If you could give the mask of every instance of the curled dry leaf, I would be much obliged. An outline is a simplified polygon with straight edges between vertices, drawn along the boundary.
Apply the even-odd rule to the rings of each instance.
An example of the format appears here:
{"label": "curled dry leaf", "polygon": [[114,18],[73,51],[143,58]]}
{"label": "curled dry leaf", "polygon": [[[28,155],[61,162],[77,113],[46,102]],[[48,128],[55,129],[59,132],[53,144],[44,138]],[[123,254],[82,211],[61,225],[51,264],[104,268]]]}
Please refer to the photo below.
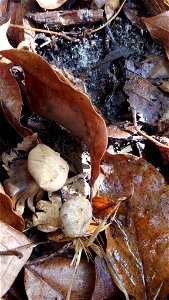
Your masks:
{"label": "curled dry leaf", "polygon": [[153,38],[155,38],[160,42],[161,42],[164,47],[168,58],[169,58],[169,10],[165,12],[153,17],[149,18],[142,17],[142,19],[144,22]]}
{"label": "curled dry leaf", "polygon": [[15,129],[21,136],[25,136],[30,135],[32,134],[31,130],[21,125],[20,121],[22,108],[22,99],[20,89],[16,80],[0,61],[0,92],[1,90],[0,97],[0,103],[2,107],[3,112],[7,120]]}
{"label": "curled dry leaf", "polygon": [[44,9],[54,9],[58,8],[64,4],[64,3],[68,1],[66,0],[36,0],[40,6]]}
{"label": "curled dry leaf", "polygon": [[7,171],[9,178],[5,180],[4,180],[3,184],[8,195],[12,198],[13,202],[13,206],[14,208],[15,204],[19,199],[24,201],[25,200],[36,195],[39,189],[39,187],[33,178],[28,171],[27,166],[27,160],[20,159],[11,164],[9,169]]}
{"label": "curled dry leaf", "polygon": [[24,219],[15,213],[12,207],[12,199],[3,191],[1,183],[0,186],[0,220],[4,222],[17,230],[22,232],[24,228]]}
{"label": "curled dry leaf", "polygon": [[61,221],[62,229],[65,235],[69,237],[81,237],[85,234],[88,227],[90,223],[90,221],[92,217],[92,208],[90,203],[85,197],[75,196],[71,198],[73,199],[67,200],[69,201],[64,202],[60,210],[60,217]]}
{"label": "curled dry leaf", "polygon": [[64,159],[60,157],[60,154],[44,144],[38,144],[35,148],[30,151],[28,157],[28,169],[30,173],[35,180],[42,189],[48,191],[53,192],[59,190],[65,183],[67,179],[69,170],[69,166],[68,165]]}
{"label": "curled dry leaf", "polygon": [[118,197],[129,195],[132,183],[134,186],[134,193],[132,198],[123,203],[120,208],[113,227],[107,228],[107,254],[113,267],[129,294],[140,300],[147,298],[154,299],[159,290],[158,299],[165,299],[169,292],[169,264],[168,257],[169,241],[168,237],[169,227],[169,193],[168,188],[162,175],[150,164],[144,160],[130,155],[124,155],[107,155],[105,162],[101,167],[105,177],[100,187],[100,196],[112,197],[112,195],[118,195]]}
{"label": "curled dry leaf", "polygon": [[[66,295],[73,275],[74,269],[73,267],[70,267],[71,262],[70,258],[54,256],[54,257],[44,261],[45,262],[40,262],[28,264],[25,268],[25,289],[29,300],[34,299],[55,299],[59,300],[66,299]],[[94,287],[94,268],[93,264],[89,263],[85,260],[81,259],[80,265],[78,266],[75,279],[73,283],[72,290],[71,300],[82,300],[91,299]]]}
{"label": "curled dry leaf", "polygon": [[[27,247],[18,249],[18,251],[22,254],[22,258],[19,259],[19,258],[13,255],[0,255],[0,264],[1,268],[0,277],[0,297],[4,297],[3,296],[9,289],[20,271],[25,264],[31,254],[32,250],[31,246]],[[26,245],[28,245],[30,242],[23,234],[6,224],[0,220],[0,227],[1,231],[0,238],[0,251],[5,251]]]}
{"label": "curled dry leaf", "polygon": [[61,198],[57,194],[53,193],[52,194],[50,197],[50,201],[41,200],[37,203],[36,208],[38,210],[40,210],[40,212],[36,212],[33,217],[33,222],[34,226],[37,226],[37,229],[44,232],[52,232],[57,230],[60,226],[60,220],[59,215],[61,204]]}
{"label": "curled dry leaf", "polygon": [[89,150],[91,157],[91,165],[92,169],[91,182],[92,186],[99,174],[100,161],[104,153],[107,146],[107,135],[106,126],[104,120],[96,111],[88,97],[84,94],[74,89],[74,88],[66,78],[59,73],[54,71],[52,67],[41,57],[37,54],[26,51],[14,49],[4,51],[0,53],[20,66],[22,66],[25,72],[25,82],[29,96],[31,106],[33,111],[45,118],[55,121],[63,126],[72,133],[82,139],[86,144]]}

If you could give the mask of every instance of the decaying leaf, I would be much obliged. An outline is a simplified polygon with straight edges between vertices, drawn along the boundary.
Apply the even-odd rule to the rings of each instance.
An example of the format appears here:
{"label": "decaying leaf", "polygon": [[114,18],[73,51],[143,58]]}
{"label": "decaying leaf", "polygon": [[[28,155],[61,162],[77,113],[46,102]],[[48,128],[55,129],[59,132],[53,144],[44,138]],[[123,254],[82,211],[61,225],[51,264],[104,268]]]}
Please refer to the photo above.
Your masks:
{"label": "decaying leaf", "polygon": [[105,151],[107,144],[107,134],[105,122],[102,118],[96,111],[88,97],[84,94],[75,90],[68,80],[59,73],[54,71],[52,67],[41,57],[37,54],[26,51],[14,49],[3,51],[0,53],[17,64],[23,67],[25,74],[25,82],[29,96],[32,110],[43,117],[54,121],[60,124],[83,140],[86,144],[89,150],[91,157],[91,165],[92,169],[91,180],[91,184],[94,185],[94,183],[99,174],[99,169],[100,161]]}
{"label": "decaying leaf", "polygon": [[61,202],[61,198],[56,193],[52,193],[52,194],[50,197],[50,201],[41,200],[37,203],[36,208],[36,209],[40,211],[35,213],[33,217],[33,222],[34,226],[37,226],[37,229],[44,232],[51,232],[55,231],[61,226],[60,221],[59,212],[60,214]]}
{"label": "decaying leaf", "polygon": [[142,19],[146,25],[151,35],[155,38],[160,42],[161,42],[164,47],[168,58],[169,58],[169,10],[154,17],[148,18],[143,17]]}
{"label": "decaying leaf", "polygon": [[28,245],[30,242],[23,234],[6,224],[0,220],[0,228],[1,232],[0,237],[0,250],[2,251],[6,251],[12,249],[14,249],[20,247],[18,250],[22,257],[20,258],[14,255],[0,255],[0,264],[1,268],[0,275],[0,297],[4,297],[3,296],[9,289],[20,271],[25,264],[31,254],[32,250],[32,246],[23,247],[21,246]]}
{"label": "decaying leaf", "polygon": [[[70,267],[71,259],[64,257],[56,257],[56,256],[41,263],[32,264],[28,264],[25,268],[25,287],[27,295],[29,300],[34,299],[56,299],[61,300],[66,298],[67,291],[74,271],[74,267]],[[80,264],[77,270],[75,279],[73,283],[71,298],[71,300],[82,300],[91,299],[94,287],[94,266],[90,263],[83,259],[82,259]]]}
{"label": "decaying leaf", "polygon": [[62,228],[63,231],[66,236],[71,237],[81,237],[85,234],[88,227],[90,223],[90,221],[92,217],[92,208],[90,203],[89,200],[84,197],[80,196],[71,196],[73,197],[69,200],[63,203],[60,210],[60,217]]}
{"label": "decaying leaf", "polygon": [[3,191],[1,183],[0,186],[0,220],[4,222],[17,230],[22,232],[24,228],[24,219],[15,213],[12,206],[12,199]]}
{"label": "decaying leaf", "polygon": [[64,4],[67,0],[36,0],[40,6],[44,9],[54,9],[58,8]]}
{"label": "decaying leaf", "polygon": [[30,197],[34,196],[38,193],[39,187],[33,178],[30,174],[27,168],[27,160],[21,159],[20,159],[11,164],[10,168],[7,171],[7,172],[9,176],[10,177],[5,180],[4,180],[3,184],[8,195],[12,198],[13,202],[13,206],[15,206],[15,204],[19,199],[24,201]]}
{"label": "decaying leaf", "polygon": [[138,76],[132,76],[129,81],[125,84],[124,89],[124,90],[129,97],[128,101],[129,101],[131,107],[134,108],[141,118],[142,121],[146,121],[147,123],[154,124],[163,114],[163,113],[167,111],[169,106],[169,102],[168,97],[164,96],[158,89],[157,87],[156,87],[147,80]]}
{"label": "decaying leaf", "polygon": [[65,183],[67,179],[69,170],[69,167],[66,161],[62,158],[58,152],[56,152],[51,148],[44,144],[39,144],[29,152],[28,159],[28,169],[30,173],[37,183],[42,189],[47,191],[54,192],[60,189]]}
{"label": "decaying leaf", "polygon": [[0,61],[0,92],[1,90],[0,97],[0,103],[2,107],[5,116],[8,121],[16,130],[21,136],[31,135],[32,134],[31,130],[21,125],[20,121],[22,108],[22,99],[20,90],[17,82],[13,76],[11,74],[4,66]]}
{"label": "decaying leaf", "polygon": [[144,298],[153,299],[158,292],[158,299],[165,299],[169,292],[169,262],[168,258],[169,242],[168,234],[169,230],[169,195],[168,188],[162,175],[150,164],[144,160],[130,155],[122,155],[107,155],[105,162],[101,167],[105,177],[100,187],[100,196],[112,197],[112,195],[118,195],[119,198],[130,194],[131,184],[134,184],[134,193],[132,198],[123,203],[120,208],[113,227],[107,228],[107,254],[113,267],[126,289],[129,295],[133,296],[138,300],[146,299]]}

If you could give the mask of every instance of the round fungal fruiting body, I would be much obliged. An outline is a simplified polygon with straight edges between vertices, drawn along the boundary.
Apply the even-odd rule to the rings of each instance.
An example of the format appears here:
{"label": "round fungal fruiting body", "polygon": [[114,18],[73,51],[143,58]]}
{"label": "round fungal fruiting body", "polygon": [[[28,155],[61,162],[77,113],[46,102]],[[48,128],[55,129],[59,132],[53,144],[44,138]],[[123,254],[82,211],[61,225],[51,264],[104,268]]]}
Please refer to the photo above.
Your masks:
{"label": "round fungal fruiting body", "polygon": [[53,192],[59,190],[65,183],[67,179],[69,170],[69,167],[67,163],[64,159],[60,157],[60,154],[56,152],[52,149],[44,144],[38,144],[35,148],[31,150],[28,156],[28,169],[30,173],[37,183],[43,190]]}
{"label": "round fungal fruiting body", "polygon": [[84,236],[89,225],[92,217],[92,208],[90,203],[85,197],[81,197],[78,196],[74,197],[70,200],[66,201],[61,207],[60,212],[60,216],[62,228],[63,231],[66,236],[75,238]]}

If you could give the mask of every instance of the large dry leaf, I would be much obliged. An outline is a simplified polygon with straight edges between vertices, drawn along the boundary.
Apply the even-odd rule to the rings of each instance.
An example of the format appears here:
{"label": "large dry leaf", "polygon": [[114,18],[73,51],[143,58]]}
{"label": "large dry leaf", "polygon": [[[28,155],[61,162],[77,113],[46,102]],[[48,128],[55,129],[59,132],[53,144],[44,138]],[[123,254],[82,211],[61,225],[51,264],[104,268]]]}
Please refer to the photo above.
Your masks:
{"label": "large dry leaf", "polygon": [[2,107],[5,116],[8,121],[16,130],[21,136],[31,135],[33,133],[29,129],[25,127],[20,124],[20,120],[22,108],[22,99],[20,90],[17,82],[13,76],[11,74],[4,66],[0,61],[0,103]]}
{"label": "large dry leaf", "polygon": [[64,3],[68,1],[66,0],[36,0],[40,6],[44,9],[54,9],[58,8],[64,4]]}
{"label": "large dry leaf", "polygon": [[[44,299],[48,300],[55,299],[59,300],[66,299],[67,290],[68,290],[73,273],[74,267],[70,267],[71,259],[63,257],[55,257],[47,259],[43,262],[38,262],[34,264],[30,264],[25,267],[25,289],[29,300],[44,300]],[[76,274],[72,288],[71,300],[83,300],[90,299],[93,292],[94,286],[94,266],[90,263],[83,259],[82,259],[78,268]]]}
{"label": "large dry leaf", "polygon": [[128,102],[129,101],[131,107],[134,108],[141,118],[141,120],[151,124],[153,124],[168,110],[169,106],[169,99],[160,92],[157,87],[156,87],[147,80],[138,76],[134,75],[135,76],[131,76],[130,80],[125,84],[124,89],[125,93],[129,96]]}
{"label": "large dry leaf", "polygon": [[57,72],[41,57],[37,54],[21,50],[13,49],[11,50],[3,51],[0,53],[20,66],[22,66],[25,71],[25,82],[30,99],[30,103],[33,111],[45,118],[56,122],[62,125],[68,130],[82,139],[86,144],[90,152],[91,157],[92,175],[91,184],[93,185],[99,174],[99,167],[100,161],[105,151],[107,144],[107,134],[105,122],[101,116],[97,113],[88,97],[84,94],[75,90],[68,80],[64,76]]}
{"label": "large dry leaf", "polygon": [[143,17],[142,19],[146,25],[151,35],[155,38],[160,42],[161,42],[164,47],[168,58],[169,58],[169,11],[164,12],[156,16],[149,18],[147,18]]}
{"label": "large dry leaf", "polygon": [[144,160],[130,155],[112,155],[108,154],[106,161],[101,167],[105,177],[100,187],[100,195],[112,198],[113,194],[119,197],[129,196],[131,192],[131,186],[134,185],[134,195],[121,206],[117,217],[113,227],[107,228],[107,255],[109,256],[112,266],[120,278],[129,295],[133,296],[138,300],[147,299],[152,300],[159,291],[158,299],[163,300],[169,293],[169,235],[169,192],[162,175],[150,164]]}
{"label": "large dry leaf", "polygon": [[[21,258],[16,257],[18,256],[10,255],[0,255],[0,297],[1,297],[6,293],[13,283],[18,274],[22,268],[25,264],[31,254],[32,250],[32,246],[28,246],[30,247],[21,248],[17,250],[24,256]],[[30,242],[24,235],[8,225],[1,221],[0,222],[0,232],[1,230],[0,239],[0,251],[5,251],[26,245],[28,245]]]}
{"label": "large dry leaf", "polygon": [[13,227],[19,231],[23,231],[24,227],[24,222],[23,218],[16,214],[13,210],[12,205],[12,201],[8,195],[7,194],[0,191],[0,220],[6,223],[12,227]]}

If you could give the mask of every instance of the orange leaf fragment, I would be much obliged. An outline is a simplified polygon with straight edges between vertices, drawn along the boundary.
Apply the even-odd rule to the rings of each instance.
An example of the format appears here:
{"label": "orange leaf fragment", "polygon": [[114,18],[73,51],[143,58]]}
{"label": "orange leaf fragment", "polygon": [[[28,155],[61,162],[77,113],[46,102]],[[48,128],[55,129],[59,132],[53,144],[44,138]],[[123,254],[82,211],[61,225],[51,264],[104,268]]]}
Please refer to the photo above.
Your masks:
{"label": "orange leaf fragment", "polygon": [[2,55],[19,65],[25,70],[25,83],[29,95],[30,103],[33,112],[40,115],[45,118],[56,122],[63,126],[73,134],[79,137],[84,141],[88,148],[91,156],[91,168],[92,166],[91,184],[93,185],[99,174],[100,161],[106,149],[107,143],[107,132],[105,123],[103,119],[96,111],[89,98],[83,93],[76,90],[68,80],[64,76],[57,72],[39,55],[26,51],[15,49],[4,51],[0,51]]}
{"label": "orange leaf fragment", "polygon": [[105,196],[96,196],[92,198],[92,202],[93,212],[94,216],[98,218],[99,217],[104,217],[111,213],[113,207],[116,203],[113,199]]}
{"label": "orange leaf fragment", "polygon": [[0,191],[0,220],[6,223],[12,227],[13,227],[19,231],[23,231],[24,227],[24,222],[23,218],[18,215],[13,211],[12,206],[12,201],[10,197],[6,194]]}

